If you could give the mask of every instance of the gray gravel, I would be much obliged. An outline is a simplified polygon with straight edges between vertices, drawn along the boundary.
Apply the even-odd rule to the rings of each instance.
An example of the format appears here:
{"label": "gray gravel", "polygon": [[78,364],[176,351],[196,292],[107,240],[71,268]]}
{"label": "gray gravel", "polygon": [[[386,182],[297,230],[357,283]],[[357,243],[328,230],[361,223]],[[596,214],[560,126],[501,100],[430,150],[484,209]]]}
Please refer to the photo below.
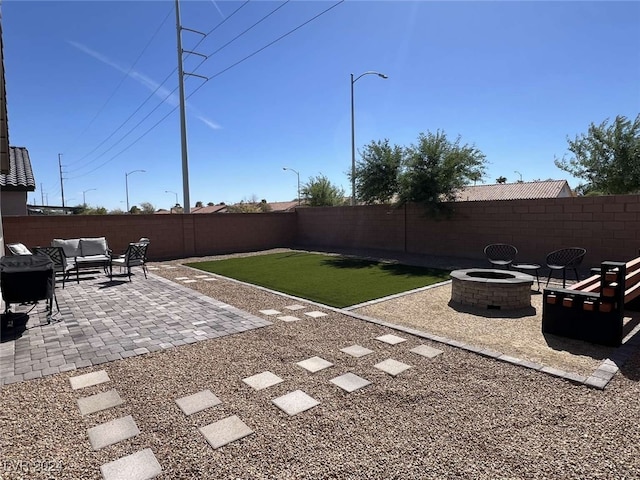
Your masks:
{"label": "gray gravel", "polygon": [[[373,338],[394,331],[327,310],[328,317],[289,323],[279,321],[262,329],[3,387],[0,412],[1,443],[0,478],[45,478],[68,479],[101,478],[99,465],[150,447],[163,468],[162,479],[259,479],[264,478],[415,479],[470,478],[475,479],[640,478],[640,431],[637,427],[640,367],[640,356],[637,352],[603,392],[400,333],[409,341],[391,347]],[[293,302],[288,298],[223,280],[216,282],[199,282],[188,286],[257,315],[261,309],[282,309]],[[86,429],[125,415],[132,415],[142,434],[94,453],[91,449]],[[201,427],[231,415],[238,415],[256,433],[215,451],[197,431]],[[115,388],[125,401],[123,405],[81,418],[75,399]],[[299,388],[321,402],[319,406],[294,417],[286,416],[270,400]],[[174,400],[209,388],[224,403],[186,418]],[[103,369],[107,370],[112,382],[73,392],[68,377]],[[373,384],[350,394],[342,391],[328,380],[350,371],[370,380]],[[268,369],[286,381],[261,391],[253,390],[240,380]],[[414,367],[394,378],[372,367],[389,357]],[[314,355],[336,364],[312,375],[295,364]],[[431,360],[408,352],[422,343],[443,350],[443,354]],[[374,350],[373,354],[357,359],[338,351],[355,343]],[[167,278],[194,275],[187,268],[157,271]],[[50,472],[37,472],[45,466]]]}

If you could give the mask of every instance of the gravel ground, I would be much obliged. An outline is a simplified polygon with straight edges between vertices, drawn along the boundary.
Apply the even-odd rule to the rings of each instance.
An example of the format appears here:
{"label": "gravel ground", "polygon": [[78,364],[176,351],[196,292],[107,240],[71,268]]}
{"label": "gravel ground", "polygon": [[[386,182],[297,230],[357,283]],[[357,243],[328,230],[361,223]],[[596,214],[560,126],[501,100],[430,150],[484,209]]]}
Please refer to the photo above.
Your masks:
{"label": "gravel ground", "polygon": [[[269,327],[85,369],[3,387],[0,412],[1,442],[0,479],[26,478],[87,479],[100,478],[99,465],[150,447],[163,467],[162,479],[313,479],[324,478],[349,479],[510,478],[527,479],[585,478],[618,479],[640,478],[640,431],[637,427],[640,365],[637,352],[603,392],[404,334],[408,341],[393,347],[374,340],[378,335],[397,332],[327,310],[328,317],[289,323],[277,321]],[[281,310],[293,301],[264,291],[223,280],[188,285],[220,300],[258,315],[262,308]],[[138,436],[94,453],[85,430],[101,423],[131,414],[142,432]],[[196,429],[230,415],[237,415],[256,433],[214,451]],[[123,405],[82,418],[75,399],[114,388],[125,401]],[[271,399],[300,388],[322,404],[292,418],[271,405]],[[209,388],[224,403],[186,418],[173,400]],[[68,377],[105,368],[112,382],[73,392]],[[372,381],[371,385],[348,395],[328,381],[350,370]],[[268,369],[286,381],[265,390],[255,392],[240,380]],[[394,378],[372,367],[388,357],[414,366]],[[313,375],[296,366],[296,362],[317,355],[336,365]],[[373,354],[356,360],[338,350],[356,343],[374,350]],[[408,352],[422,343],[443,350],[443,354],[431,360]],[[158,270],[167,278],[193,275],[192,269]],[[38,472],[43,465],[51,471]]]}

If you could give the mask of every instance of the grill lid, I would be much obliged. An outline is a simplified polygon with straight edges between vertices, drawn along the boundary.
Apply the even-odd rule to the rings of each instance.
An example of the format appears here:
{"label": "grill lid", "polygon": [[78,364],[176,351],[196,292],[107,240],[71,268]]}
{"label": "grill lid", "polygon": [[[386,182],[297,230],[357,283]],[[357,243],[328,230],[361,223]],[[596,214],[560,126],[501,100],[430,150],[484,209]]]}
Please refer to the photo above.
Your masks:
{"label": "grill lid", "polygon": [[0,272],[5,273],[40,271],[53,270],[53,263],[50,258],[45,255],[39,255],[34,255],[4,256],[0,258]]}

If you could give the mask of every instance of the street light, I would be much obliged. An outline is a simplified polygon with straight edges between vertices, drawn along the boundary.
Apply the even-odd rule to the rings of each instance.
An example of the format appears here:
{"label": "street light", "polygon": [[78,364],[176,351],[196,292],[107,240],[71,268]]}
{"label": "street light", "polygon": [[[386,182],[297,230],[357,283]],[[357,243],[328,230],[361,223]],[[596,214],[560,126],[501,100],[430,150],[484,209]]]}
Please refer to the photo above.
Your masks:
{"label": "street light", "polygon": [[356,178],[355,180],[356,172],[355,147],[355,119],[354,96],[354,85],[357,80],[366,75],[376,75],[383,79],[388,79],[387,75],[374,71],[368,71],[363,73],[354,79],[354,75],[350,73],[351,83],[351,129],[352,151],[352,192],[351,203],[354,207],[356,203]]}
{"label": "street light", "polygon": [[283,167],[283,170],[288,171],[286,170],[294,172],[297,176],[297,193],[298,205],[302,204],[301,203],[300,194],[300,179],[299,172],[291,168],[285,167]]}
{"label": "street light", "polygon": [[144,170],[136,170],[129,172],[125,173],[126,196],[126,200],[127,212],[128,213],[130,208],[129,205],[128,185],[128,176],[133,173],[140,172],[145,173],[143,172],[147,172]]}
{"label": "street light", "polygon": [[91,188],[93,189],[90,189],[83,191],[83,205],[86,206],[86,198],[85,196],[86,192],[98,190],[95,188]]}
{"label": "street light", "polygon": [[175,199],[176,199],[175,205],[178,205],[179,201],[178,203],[178,194],[176,192],[170,191],[165,191],[165,193],[171,193],[175,195]]}

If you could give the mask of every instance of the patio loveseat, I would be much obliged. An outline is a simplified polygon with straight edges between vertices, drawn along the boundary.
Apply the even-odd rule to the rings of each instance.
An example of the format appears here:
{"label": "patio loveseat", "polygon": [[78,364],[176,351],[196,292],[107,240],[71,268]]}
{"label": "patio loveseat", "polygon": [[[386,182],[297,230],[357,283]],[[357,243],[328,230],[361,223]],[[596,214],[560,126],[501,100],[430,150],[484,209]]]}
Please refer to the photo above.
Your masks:
{"label": "patio loveseat", "polygon": [[76,274],[81,269],[102,268],[109,277],[112,278],[111,258],[111,251],[109,248],[105,237],[82,237],[84,238],[64,239],[52,239],[51,246],[62,248],[66,257],[72,260],[75,266]]}

